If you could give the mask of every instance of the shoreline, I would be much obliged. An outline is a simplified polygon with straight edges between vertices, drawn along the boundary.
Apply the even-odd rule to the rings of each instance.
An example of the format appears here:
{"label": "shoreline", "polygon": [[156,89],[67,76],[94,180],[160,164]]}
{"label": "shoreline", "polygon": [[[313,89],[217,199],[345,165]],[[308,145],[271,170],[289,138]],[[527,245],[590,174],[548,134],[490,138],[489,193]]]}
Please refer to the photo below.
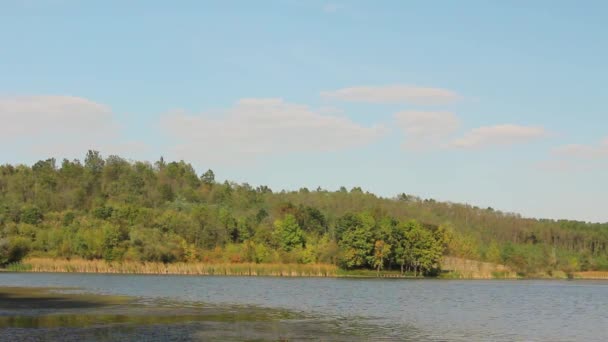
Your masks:
{"label": "shoreline", "polygon": [[449,280],[608,280],[608,272],[594,271],[573,273],[570,277],[560,274],[560,276],[539,276],[525,277],[501,274],[487,275],[480,277],[467,277],[458,272],[448,271],[436,277],[425,277],[402,274],[398,271],[381,271],[379,275],[373,270],[343,270],[334,265],[322,264],[265,264],[243,263],[239,264],[221,263],[155,263],[147,262],[143,263],[130,261],[116,262],[107,262],[103,260],[66,259],[44,258],[27,258],[18,264],[14,264],[0,270],[0,272],[23,273],[59,273],[125,275],[165,275],[247,277],[317,278],[349,278],[372,279],[400,279],[409,280],[426,279]]}
{"label": "shoreline", "polygon": [[356,275],[309,276],[305,275],[246,275],[230,274],[226,275],[222,274],[190,274],[168,273],[133,273],[103,272],[78,272],[44,271],[16,271],[5,269],[0,269],[0,274],[5,273],[22,274],[26,273],[31,274],[67,274],[82,275],[93,274],[102,275],[121,276],[125,275],[132,276],[168,276],[191,277],[232,277],[236,278],[241,277],[274,278],[308,278],[312,279],[316,278],[335,279],[384,279],[407,280],[425,280],[448,281],[541,281],[608,281],[608,278],[592,277],[584,277],[578,276],[573,278],[551,277],[528,277],[506,278],[467,278],[423,277],[382,275],[378,276]]}

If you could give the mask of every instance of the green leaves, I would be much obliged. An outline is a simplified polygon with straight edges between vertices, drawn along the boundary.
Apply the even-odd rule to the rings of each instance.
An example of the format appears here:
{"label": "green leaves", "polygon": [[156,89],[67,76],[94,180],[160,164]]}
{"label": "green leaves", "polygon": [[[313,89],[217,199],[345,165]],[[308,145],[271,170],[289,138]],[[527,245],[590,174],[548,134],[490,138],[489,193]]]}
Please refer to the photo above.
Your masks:
{"label": "green leaves", "polygon": [[275,230],[275,234],[278,240],[279,244],[282,249],[286,251],[290,251],[296,247],[302,247],[305,242],[304,234],[302,230],[298,224],[296,218],[292,214],[288,214],[281,220],[277,220],[274,224]]}
{"label": "green leaves", "polygon": [[17,236],[12,237],[0,239],[0,266],[5,266],[8,264],[18,262],[22,260],[30,250],[30,240]]}
{"label": "green leaves", "polygon": [[215,184],[215,176],[214,172],[210,169],[209,168],[203,175],[202,174],[200,178],[203,183],[209,186]]}
{"label": "green leaves", "polygon": [[27,224],[36,225],[42,222],[43,216],[42,212],[39,207],[33,206],[27,206],[21,209],[20,219],[20,222],[22,222]]}
{"label": "green leaves", "polygon": [[357,215],[346,215],[340,220],[338,229],[341,233],[339,244],[342,251],[341,263],[344,268],[356,268],[365,267],[373,264],[373,256],[374,240],[375,219],[368,213],[362,213]]}

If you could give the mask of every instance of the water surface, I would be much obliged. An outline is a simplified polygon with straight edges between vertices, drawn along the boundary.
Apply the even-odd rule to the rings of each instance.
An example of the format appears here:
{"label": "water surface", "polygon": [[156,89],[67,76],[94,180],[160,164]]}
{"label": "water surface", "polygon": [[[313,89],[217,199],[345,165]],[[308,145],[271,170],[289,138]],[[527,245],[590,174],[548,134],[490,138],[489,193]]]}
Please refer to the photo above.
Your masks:
{"label": "water surface", "polygon": [[[179,313],[191,319],[181,322],[151,318],[149,325],[139,317],[140,323],[121,325],[121,329],[104,330],[103,322],[97,327],[99,340],[147,336],[158,332],[158,327],[163,327],[166,339],[242,339],[249,336],[261,339],[365,340],[458,341],[603,341],[608,339],[608,282],[593,281],[482,281],[354,279],[231,277],[161,276],[75,274],[1,273],[0,286],[72,287],[77,292],[137,297],[137,306],[149,309],[163,307],[190,311]],[[238,310],[280,310],[291,313],[286,316],[254,312],[250,315],[232,316],[218,310],[219,317],[236,317],[228,323],[221,319],[195,319],[199,314],[231,307],[235,315]],[[69,334],[68,327],[41,327],[52,333]],[[0,309],[0,316],[15,316],[11,310]],[[16,328],[5,327],[2,331],[14,333]],[[31,329],[29,337],[35,335],[39,329]],[[108,314],[130,316],[126,312]],[[179,325],[179,329],[170,329]]]}

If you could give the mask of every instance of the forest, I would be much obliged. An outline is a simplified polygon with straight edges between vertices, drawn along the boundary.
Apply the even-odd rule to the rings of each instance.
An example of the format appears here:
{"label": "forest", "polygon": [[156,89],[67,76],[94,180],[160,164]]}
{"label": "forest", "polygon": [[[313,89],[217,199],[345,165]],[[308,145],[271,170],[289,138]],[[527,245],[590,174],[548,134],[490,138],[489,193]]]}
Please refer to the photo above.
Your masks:
{"label": "forest", "polygon": [[500,212],[494,209],[418,198],[404,192],[392,198],[379,197],[358,187],[333,191],[323,189],[275,190],[263,185],[254,187],[246,183],[218,182],[212,169],[199,174],[186,161],[166,162],[163,158],[153,163],[127,160],[117,156],[104,157],[95,151],[88,151],[84,160],[41,160],[32,165],[0,165],[0,266],[16,263],[26,257],[145,262],[150,261],[167,263],[188,262],[333,264],[345,270],[390,270],[428,275],[437,274],[441,269],[441,259],[444,255],[503,264],[523,275],[531,276],[556,272],[599,271],[608,270],[608,224],[524,218],[517,214]]}

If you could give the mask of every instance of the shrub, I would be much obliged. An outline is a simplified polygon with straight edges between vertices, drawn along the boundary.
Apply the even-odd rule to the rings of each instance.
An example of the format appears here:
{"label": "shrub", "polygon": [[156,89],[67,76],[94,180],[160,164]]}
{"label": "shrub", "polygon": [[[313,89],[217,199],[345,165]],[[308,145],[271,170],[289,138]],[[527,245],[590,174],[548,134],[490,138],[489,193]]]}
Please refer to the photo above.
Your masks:
{"label": "shrub", "polygon": [[26,255],[30,249],[30,241],[22,237],[11,237],[10,239],[8,238],[0,239],[0,266],[6,266],[7,264],[20,262]]}
{"label": "shrub", "polygon": [[22,208],[20,215],[20,221],[27,224],[36,225],[40,223],[42,221],[43,217],[42,211],[37,207],[35,206],[29,206]]}

